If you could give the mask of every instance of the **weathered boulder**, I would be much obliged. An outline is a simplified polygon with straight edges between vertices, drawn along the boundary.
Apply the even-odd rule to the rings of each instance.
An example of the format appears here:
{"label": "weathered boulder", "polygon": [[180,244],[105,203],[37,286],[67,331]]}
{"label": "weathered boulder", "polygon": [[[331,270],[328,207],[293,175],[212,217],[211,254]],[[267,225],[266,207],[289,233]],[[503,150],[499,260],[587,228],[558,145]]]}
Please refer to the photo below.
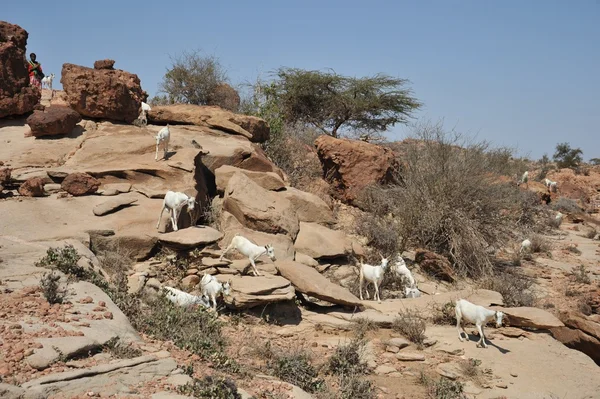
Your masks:
{"label": "weathered boulder", "polygon": [[331,303],[347,306],[363,306],[360,300],[346,289],[338,285],[331,282],[314,268],[289,260],[275,262],[277,269],[282,276],[291,282],[298,291],[310,296],[312,296]]}
{"label": "weathered boulder", "polygon": [[230,179],[226,189],[222,208],[232,214],[243,226],[256,230],[274,234],[287,234],[293,239],[298,233],[299,226],[298,219],[290,201],[277,195],[277,193],[264,189],[244,174],[237,171]]}
{"label": "weathered boulder", "polygon": [[77,172],[78,173],[71,173],[65,178],[61,184],[61,188],[66,191],[70,194],[74,196],[80,196],[95,193],[98,189],[100,185],[100,182],[89,174]]}
{"label": "weathered boulder", "polygon": [[217,191],[224,192],[232,176],[237,172],[242,173],[263,188],[272,191],[276,191],[285,188],[285,184],[280,176],[273,172],[265,172],[251,171],[228,165],[223,165],[215,170],[215,178]]}
{"label": "weathered boulder", "polygon": [[116,211],[122,208],[130,205],[138,201],[136,198],[128,197],[119,197],[101,203],[95,206],[93,210],[94,215],[98,216],[102,216]]}
{"label": "weathered boulder", "polygon": [[12,115],[21,115],[32,111],[41,98],[41,91],[34,87],[30,86],[25,50],[28,37],[28,33],[18,25],[11,24],[0,20],[0,118]]}
{"label": "weathered boulder", "polygon": [[390,182],[394,180],[393,172],[398,165],[395,159],[393,151],[387,148],[361,141],[335,138],[327,135],[322,135],[316,139],[315,144],[323,169],[323,174],[331,185],[337,197],[346,202],[354,202],[365,187],[373,184]]}
{"label": "weathered boulder", "polygon": [[510,326],[540,329],[550,329],[556,327],[563,327],[564,325],[560,320],[548,312],[542,309],[531,307],[517,307],[513,308],[493,307],[492,309],[504,312],[508,323]]}
{"label": "weathered boulder", "polygon": [[229,111],[234,112],[238,111],[241,101],[239,94],[233,87],[226,83],[222,83],[217,85],[213,91],[208,97],[208,105],[217,106]]}
{"label": "weathered boulder", "polygon": [[223,131],[227,133],[244,136],[251,141],[257,143],[263,142],[269,139],[270,131],[268,124],[262,119],[252,116],[236,114],[216,106],[203,106],[187,104],[174,104],[176,105],[154,106],[147,116],[149,122],[160,124],[189,124],[208,127]]}
{"label": "weathered boulder", "polygon": [[225,302],[228,307],[239,309],[243,309],[275,302],[285,301],[293,299],[295,295],[294,289],[288,280],[280,276],[267,275],[261,276],[228,276],[218,275],[217,279],[221,281],[229,281],[231,285],[231,297],[225,297]]}
{"label": "weathered boulder", "polygon": [[320,264],[315,259],[307,255],[300,252],[296,252],[294,260],[299,263],[301,263],[305,265],[313,267],[316,267]]}
{"label": "weathered boulder", "polygon": [[297,251],[301,252],[315,259],[333,258],[345,256],[351,252],[351,245],[345,234],[341,231],[333,230],[315,223],[300,222],[300,229],[294,245]]}
{"label": "weathered boulder", "polygon": [[312,222],[322,224],[330,224],[334,223],[334,217],[331,208],[321,198],[316,195],[296,189],[292,187],[286,187],[286,189],[279,194],[289,200],[292,204],[300,222]]}
{"label": "weathered boulder", "polygon": [[102,69],[95,69],[67,63],[63,64],[61,81],[67,103],[80,114],[87,117],[108,119],[132,123],[138,116],[142,101],[146,100],[146,95],[141,88],[141,84],[137,75],[122,70]]}
{"label": "weathered boulder", "polygon": [[34,197],[40,197],[44,196],[44,179],[39,177],[32,177],[20,185],[18,190],[19,194],[23,196]]}
{"label": "weathered boulder", "polygon": [[137,261],[145,260],[150,256],[158,240],[156,237],[147,234],[131,235],[107,235],[102,231],[88,231],[90,238],[90,248],[96,253],[107,251],[113,252],[117,249]]}
{"label": "weathered boulder", "polygon": [[559,320],[567,326],[574,329],[578,329],[595,338],[600,340],[600,324],[596,322],[586,319],[583,315],[579,315],[574,312],[564,312],[559,315]]}
{"label": "weathered boulder", "polygon": [[594,360],[600,366],[600,340],[590,335],[589,335],[578,329],[572,329],[564,326],[562,327],[554,327],[549,330],[554,338],[568,347],[584,353]]}
{"label": "weathered boulder", "polygon": [[11,174],[12,170],[9,168],[0,168],[0,185],[4,185],[10,182],[11,178]]}
{"label": "weathered boulder", "polygon": [[421,269],[432,276],[445,281],[452,282],[456,279],[455,274],[448,259],[431,251],[421,248],[416,250],[415,261],[420,265]]}
{"label": "weathered boulder", "polygon": [[[292,240],[288,235],[280,234],[271,234],[252,230],[245,227],[231,214],[226,211],[221,212],[220,222],[221,230],[226,233],[220,243],[221,248],[226,248],[236,234],[240,234],[257,245],[265,245],[269,244],[273,245],[276,259],[282,260],[294,258],[294,246]],[[227,254],[227,258],[233,259],[237,256],[243,259],[243,255],[235,255],[235,250]],[[257,264],[261,262],[270,262],[269,257],[263,256],[258,259]]]}
{"label": "weathered boulder", "polygon": [[113,70],[114,68],[115,60],[109,59],[105,59],[103,60],[98,60],[94,62],[94,69],[99,69]]}
{"label": "weathered boulder", "polygon": [[34,111],[34,113],[28,117],[26,122],[30,126],[32,135],[35,137],[69,134],[75,127],[78,122],[81,121],[81,117],[77,112],[70,108],[65,106],[50,106],[45,109],[45,111]]}
{"label": "weathered boulder", "polygon": [[218,241],[223,237],[223,233],[208,226],[193,226],[183,229],[163,234],[158,237],[159,242],[168,247],[179,249],[193,248],[198,246],[210,244]]}

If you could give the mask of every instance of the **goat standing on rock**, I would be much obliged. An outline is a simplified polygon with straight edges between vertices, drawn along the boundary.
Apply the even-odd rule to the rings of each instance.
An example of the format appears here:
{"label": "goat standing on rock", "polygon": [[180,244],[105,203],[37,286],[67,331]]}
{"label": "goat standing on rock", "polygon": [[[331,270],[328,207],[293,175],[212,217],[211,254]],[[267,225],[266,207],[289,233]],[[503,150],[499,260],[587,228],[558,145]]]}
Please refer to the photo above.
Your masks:
{"label": "goat standing on rock", "polygon": [[199,296],[193,295],[183,291],[167,286],[162,286],[165,292],[165,296],[174,304],[182,307],[186,307],[197,304],[202,305],[206,308],[210,308],[210,303],[203,295]]}
{"label": "goat standing on rock", "polygon": [[52,82],[56,74],[52,73],[48,76],[45,76],[41,81],[42,87],[44,87],[44,86],[49,89],[52,90]]}
{"label": "goat standing on rock", "polygon": [[195,199],[184,193],[171,191],[169,190],[165,195],[163,202],[163,205],[156,227],[158,229],[165,209],[169,210],[172,226],[174,231],[179,230],[177,225],[179,216],[183,206],[187,205],[187,211],[192,219],[192,224],[194,224],[194,219],[192,215],[196,203]]}
{"label": "goat standing on rock", "polygon": [[497,328],[501,328],[504,315],[502,312],[490,310],[482,306],[476,305],[463,299],[456,300],[455,310],[457,322],[457,328],[459,335],[459,341],[463,341],[462,333],[463,331],[468,339],[467,333],[462,325],[462,319],[475,324],[480,336],[480,340],[477,345],[487,348],[483,331],[484,326],[490,321],[495,319]]}
{"label": "goat standing on rock", "polygon": [[213,310],[217,311],[216,310],[216,297],[221,293],[226,296],[230,296],[230,289],[231,285],[229,281],[224,283],[219,282],[213,275],[205,274],[202,278],[200,283],[201,285],[202,296],[205,296],[211,300],[213,304]]}
{"label": "goat standing on rock", "polygon": [[163,159],[167,159],[168,148],[170,137],[170,133],[169,126],[168,124],[158,132],[157,136],[155,136],[156,142],[156,146],[155,161],[158,161],[158,155],[159,147],[162,142],[163,146],[163,151],[164,149]]}
{"label": "goat standing on rock", "polygon": [[255,276],[261,276],[255,266],[255,261],[261,256],[266,254],[272,261],[276,260],[273,246],[270,244],[263,246],[259,246],[253,243],[245,237],[236,234],[227,248],[223,252],[218,260],[222,261],[226,253],[233,249],[235,249],[243,255],[248,257],[253,268]]}
{"label": "goat standing on rock", "polygon": [[364,281],[366,278],[367,282],[365,289],[367,299],[369,299],[369,295],[367,287],[369,283],[373,283],[375,287],[374,300],[378,300],[379,304],[381,301],[379,291],[379,286],[382,281],[387,267],[389,262],[388,258],[386,258],[380,255],[382,259],[381,264],[375,266],[363,263],[362,258],[360,261],[359,291],[360,300],[363,300],[363,294],[362,296],[363,286]]}

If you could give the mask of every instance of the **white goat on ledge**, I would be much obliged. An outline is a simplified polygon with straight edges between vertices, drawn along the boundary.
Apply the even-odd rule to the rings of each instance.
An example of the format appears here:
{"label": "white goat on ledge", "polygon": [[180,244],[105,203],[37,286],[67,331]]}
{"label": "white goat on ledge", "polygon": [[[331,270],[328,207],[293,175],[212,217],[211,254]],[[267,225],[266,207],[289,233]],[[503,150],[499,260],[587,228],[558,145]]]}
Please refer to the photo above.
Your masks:
{"label": "white goat on ledge", "polygon": [[219,259],[221,261],[224,257],[226,253],[233,249],[235,249],[243,255],[248,257],[252,266],[255,276],[261,276],[256,268],[255,262],[261,255],[267,255],[274,262],[276,259],[274,251],[274,247],[270,244],[263,246],[256,245],[246,238],[238,234],[236,234],[227,248],[224,250]]}
{"label": "white goat on ledge", "polygon": [[179,216],[183,206],[187,205],[187,211],[192,219],[192,224],[194,224],[193,211],[196,203],[195,199],[182,192],[175,192],[169,190],[165,195],[163,202],[163,206],[156,226],[158,230],[164,210],[169,210],[172,225],[175,232],[179,229],[177,225]]}
{"label": "white goat on ledge", "polygon": [[375,287],[374,300],[378,300],[379,304],[381,301],[379,291],[379,286],[382,281],[387,267],[390,259],[384,257],[380,255],[382,260],[380,265],[375,266],[363,263],[362,258],[360,261],[359,291],[360,300],[363,300],[363,294],[362,296],[363,286],[364,280],[367,280],[367,285],[366,283],[365,290],[367,299],[369,299],[368,286],[369,283],[373,283]]}
{"label": "white goat on ledge", "polygon": [[216,297],[221,293],[226,296],[230,296],[230,291],[231,285],[229,281],[224,283],[219,282],[216,277],[206,274],[202,277],[200,284],[203,298],[205,296],[211,300],[213,304],[213,310],[217,311],[216,310]]}
{"label": "white goat on ledge", "polygon": [[155,136],[156,142],[156,146],[155,161],[158,161],[158,153],[160,145],[162,142],[164,152],[163,155],[163,159],[166,159],[168,151],[168,147],[170,139],[170,133],[169,126],[168,124],[158,132],[157,136]]}
{"label": "white goat on ledge", "polygon": [[464,299],[460,299],[456,301],[455,310],[457,322],[457,328],[459,335],[459,340],[463,342],[462,332],[464,332],[468,340],[468,335],[461,323],[463,319],[474,324],[475,324],[480,336],[480,340],[477,345],[487,349],[488,344],[486,344],[483,330],[485,325],[490,321],[495,319],[497,328],[501,328],[504,315],[502,312],[490,310],[482,306],[476,305]]}

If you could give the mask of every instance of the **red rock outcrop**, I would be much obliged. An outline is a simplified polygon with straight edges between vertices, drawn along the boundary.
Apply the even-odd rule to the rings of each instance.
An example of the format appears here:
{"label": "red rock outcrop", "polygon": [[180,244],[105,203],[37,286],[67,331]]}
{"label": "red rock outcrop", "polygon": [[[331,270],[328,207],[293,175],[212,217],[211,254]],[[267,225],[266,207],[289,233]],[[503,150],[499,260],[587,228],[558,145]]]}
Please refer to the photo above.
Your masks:
{"label": "red rock outcrop", "polygon": [[100,69],[113,70],[114,68],[115,60],[107,59],[103,59],[105,60],[98,60],[94,62],[94,69]]}
{"label": "red rock outcrop", "polygon": [[72,173],[65,178],[61,184],[61,188],[66,191],[70,194],[74,196],[80,196],[88,194],[92,194],[96,192],[100,186],[100,182],[96,179],[90,175],[86,173]]}
{"label": "red rock outcrop", "polygon": [[63,86],[66,101],[73,109],[83,116],[121,121],[131,123],[138,117],[142,101],[145,101],[147,96],[141,87],[140,80],[137,75],[121,70],[105,69],[95,69],[67,63],[63,64],[61,82]]}
{"label": "red rock outcrop", "polygon": [[224,109],[234,112],[238,111],[241,102],[241,98],[236,90],[228,84],[222,83],[217,85],[212,94],[209,96],[208,105],[218,106]]}
{"label": "red rock outcrop", "polygon": [[316,149],[323,168],[323,175],[332,187],[336,195],[340,200],[351,203],[356,200],[361,191],[366,187],[372,184],[390,182],[393,178],[393,171],[398,165],[392,150],[373,144],[361,141],[335,138],[327,135],[322,135],[315,140]]}
{"label": "red rock outcrop", "polygon": [[68,134],[74,129],[76,125],[82,118],[78,113],[69,107],[61,106],[52,106],[45,109],[45,111],[35,111],[32,115],[27,118],[27,123],[31,129],[32,135],[36,137]]}
{"label": "red rock outcrop", "polygon": [[28,34],[25,30],[18,26],[0,20],[0,118],[12,115],[21,115],[32,111],[39,102],[41,97],[41,91],[36,88],[29,85],[29,78],[25,53]]}
{"label": "red rock outcrop", "polygon": [[18,190],[19,194],[23,196],[34,197],[40,197],[44,196],[44,180],[39,177],[34,177],[29,179],[22,183]]}
{"label": "red rock outcrop", "polygon": [[455,280],[455,274],[449,261],[445,257],[425,249],[416,249],[415,260],[420,266],[422,270],[431,275],[442,280],[452,282]]}

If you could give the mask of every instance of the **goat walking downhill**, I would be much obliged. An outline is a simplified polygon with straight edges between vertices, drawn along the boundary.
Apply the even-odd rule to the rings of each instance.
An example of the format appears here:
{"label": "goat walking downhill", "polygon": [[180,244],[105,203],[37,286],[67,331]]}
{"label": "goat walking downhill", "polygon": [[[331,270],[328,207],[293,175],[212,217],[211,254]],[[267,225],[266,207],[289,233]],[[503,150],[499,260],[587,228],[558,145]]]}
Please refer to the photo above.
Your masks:
{"label": "goat walking downhill", "polygon": [[248,257],[253,269],[255,276],[261,276],[256,268],[255,262],[261,255],[267,255],[274,262],[276,259],[274,251],[274,247],[270,244],[263,246],[256,245],[246,238],[238,234],[236,234],[227,248],[224,250],[219,259],[221,261],[229,250],[235,249],[243,255]]}
{"label": "goat walking downhill", "polygon": [[158,161],[158,157],[159,147],[162,142],[164,152],[163,155],[163,159],[166,159],[167,157],[169,141],[170,141],[170,133],[169,126],[168,124],[158,132],[157,136],[155,136],[156,142],[155,162],[156,161]]}
{"label": "goat walking downhill", "polygon": [[45,87],[47,88],[51,90],[52,90],[52,83],[55,76],[54,72],[49,75],[41,79],[42,87],[46,86]]}
{"label": "goat walking downhill", "polygon": [[162,286],[165,292],[165,296],[173,303],[178,306],[184,307],[188,307],[196,304],[204,306],[205,308],[209,308],[210,304],[208,300],[203,296],[196,296],[169,286]]}
{"label": "goat walking downhill", "polygon": [[219,282],[213,275],[205,274],[202,278],[200,283],[201,285],[202,296],[205,296],[211,300],[213,305],[213,310],[217,311],[216,310],[216,297],[221,293],[226,296],[230,296],[230,289],[231,285],[229,281],[224,283]]}
{"label": "goat walking downhill", "polygon": [[158,230],[164,210],[169,210],[171,221],[174,231],[178,231],[178,219],[183,206],[187,206],[187,211],[192,219],[192,224],[194,224],[193,212],[195,207],[196,200],[184,193],[171,191],[169,190],[165,195],[163,202],[163,206],[156,226]]}
{"label": "goat walking downhill", "polygon": [[363,263],[362,258],[360,261],[359,291],[360,300],[363,300],[363,294],[362,296],[363,286],[364,280],[367,280],[367,285],[366,283],[365,290],[367,299],[369,299],[368,284],[372,282],[375,287],[374,299],[381,303],[381,300],[379,292],[379,287],[382,281],[387,267],[390,259],[381,256],[382,260],[380,265],[375,266]]}
{"label": "goat walking downhill", "polygon": [[459,340],[463,342],[462,332],[464,332],[468,340],[468,335],[461,323],[463,319],[474,324],[479,332],[480,338],[477,345],[487,349],[488,344],[486,344],[483,330],[485,325],[491,320],[495,320],[497,329],[501,327],[504,315],[502,312],[490,310],[482,306],[476,305],[464,299],[460,299],[456,301],[455,311],[457,322],[457,328],[459,335]]}

